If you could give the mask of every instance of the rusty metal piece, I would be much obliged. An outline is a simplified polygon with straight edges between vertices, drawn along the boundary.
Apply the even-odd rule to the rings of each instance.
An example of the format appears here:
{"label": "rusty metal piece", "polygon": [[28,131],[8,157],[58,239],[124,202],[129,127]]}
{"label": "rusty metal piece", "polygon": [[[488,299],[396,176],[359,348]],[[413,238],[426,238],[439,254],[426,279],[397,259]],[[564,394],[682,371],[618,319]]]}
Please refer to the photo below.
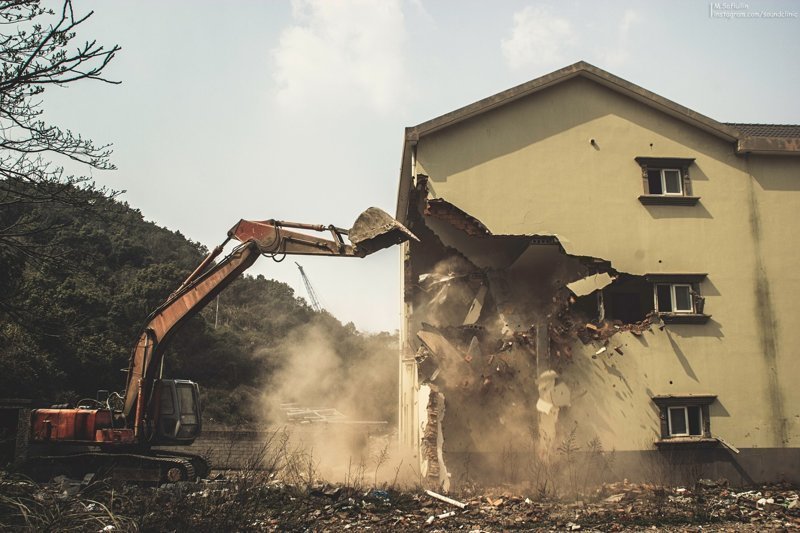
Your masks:
{"label": "rusty metal piece", "polygon": [[414,234],[381,209],[375,207],[371,207],[360,214],[353,226],[349,231],[349,238],[358,255],[368,255],[382,249],[410,240],[420,241]]}
{"label": "rusty metal piece", "polygon": [[198,278],[200,274],[202,274],[216,257],[220,255],[225,245],[230,241],[230,237],[212,250],[186,279],[177,290],[173,292],[173,295],[179,292],[187,286],[193,281]]}

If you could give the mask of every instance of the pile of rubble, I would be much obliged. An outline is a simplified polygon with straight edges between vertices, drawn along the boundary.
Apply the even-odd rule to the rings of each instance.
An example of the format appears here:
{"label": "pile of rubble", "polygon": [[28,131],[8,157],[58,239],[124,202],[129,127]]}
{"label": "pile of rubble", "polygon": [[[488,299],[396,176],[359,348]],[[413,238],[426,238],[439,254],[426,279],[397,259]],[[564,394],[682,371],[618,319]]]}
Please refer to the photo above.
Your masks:
{"label": "pile of rubble", "polygon": [[[558,454],[558,444],[570,435],[586,396],[585,366],[576,370],[584,361],[575,357],[578,352],[607,363],[609,357],[624,357],[629,336],[641,337],[646,332],[664,328],[665,314],[654,311],[653,284],[646,276],[617,271],[607,259],[568,253],[557,234],[494,235],[486,226],[448,201],[431,197],[425,177],[419,175],[409,216],[410,227],[421,240],[411,244],[405,269],[406,336],[402,355],[406,364],[415,363],[417,379],[404,381],[404,390],[414,388],[414,419],[413,427],[418,426],[423,478],[444,491],[464,479],[478,479],[485,484],[505,480],[498,474],[514,451],[535,447],[534,456],[545,464]],[[587,416],[581,433],[592,434],[594,419]],[[649,346],[645,339],[639,338],[641,346]],[[604,367],[615,371],[614,363]],[[565,409],[577,405],[571,414]]]}
{"label": "pile of rubble", "polygon": [[784,531],[800,529],[800,493],[796,488],[778,484],[741,490],[728,487],[725,481],[700,480],[692,487],[667,488],[649,484],[616,483],[602,486],[592,494],[569,500],[549,499],[545,491],[470,488],[449,496],[423,490],[399,490],[388,488],[358,488],[327,484],[317,484],[301,488],[249,473],[219,477],[209,482],[167,484],[160,487],[114,486],[104,482],[61,480],[41,485],[7,476],[0,478],[0,530],[146,531],[176,530],[323,531],[366,530],[401,531],[484,531],[526,530],[577,531],[628,531],[650,529],[662,531]]}

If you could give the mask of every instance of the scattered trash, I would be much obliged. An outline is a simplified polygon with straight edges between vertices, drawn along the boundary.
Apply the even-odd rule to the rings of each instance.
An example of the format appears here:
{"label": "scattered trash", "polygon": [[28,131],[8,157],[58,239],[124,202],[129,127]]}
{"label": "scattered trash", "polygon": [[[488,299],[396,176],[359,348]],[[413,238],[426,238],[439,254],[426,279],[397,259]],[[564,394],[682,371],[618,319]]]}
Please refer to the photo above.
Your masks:
{"label": "scattered trash", "polygon": [[452,505],[456,506],[462,509],[466,508],[466,504],[434,492],[430,490],[426,490],[425,493],[430,496]]}
{"label": "scattered trash", "polygon": [[[58,497],[63,486],[81,482],[64,477],[42,484],[7,477],[0,471],[0,492],[4,497],[26,502],[25,509],[44,509],[46,505],[77,508],[79,518],[95,523],[94,531],[133,531],[134,515],[140,530],[157,531],[168,530],[179,522],[187,530],[245,530],[406,531],[424,528],[453,531],[545,530],[550,531],[697,531],[701,530],[728,531],[800,530],[800,490],[787,484],[776,484],[731,490],[726,480],[699,479],[693,485],[671,488],[648,483],[636,484],[624,481],[602,485],[581,495],[580,500],[555,500],[542,494],[517,495],[507,488],[483,489],[473,487],[460,491],[458,500],[430,490],[407,492],[391,488],[356,488],[324,483],[305,488],[275,481],[242,482],[243,478],[230,474],[228,479],[175,485],[167,491],[152,487],[125,486],[116,488],[102,482],[94,483],[91,496],[82,492],[63,500]],[[250,502],[242,512],[225,512],[234,502]],[[3,526],[12,524],[13,517],[7,512],[3,516]],[[158,509],[145,515],[132,514],[143,508]],[[230,522],[208,522],[223,518]]]}

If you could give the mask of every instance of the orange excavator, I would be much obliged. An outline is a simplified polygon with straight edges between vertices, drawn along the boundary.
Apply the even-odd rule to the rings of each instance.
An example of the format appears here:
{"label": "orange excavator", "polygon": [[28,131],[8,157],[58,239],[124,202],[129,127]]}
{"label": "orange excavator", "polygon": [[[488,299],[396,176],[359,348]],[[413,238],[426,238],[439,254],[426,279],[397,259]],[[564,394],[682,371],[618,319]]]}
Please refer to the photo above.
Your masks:
{"label": "orange excavator", "polygon": [[[166,379],[162,376],[164,353],[170,338],[180,326],[197,313],[261,256],[305,255],[345,257],[363,257],[382,249],[416,237],[386,213],[374,207],[363,212],[350,230],[329,226],[286,222],[274,220],[258,221],[240,220],[228,233],[224,242],[213,250],[177,289],[148,317],[131,354],[124,394],[99,392],[97,400],[83,401],[76,408],[60,407],[31,410],[24,468],[35,478],[47,478],[60,474],[80,478],[89,473],[105,472],[121,479],[156,482],[171,482],[206,477],[211,467],[201,455],[168,450],[163,447],[189,445],[200,435],[202,424],[198,385],[188,380]],[[218,263],[214,262],[231,240],[240,243]],[[319,233],[330,233],[330,238],[321,237]]]}

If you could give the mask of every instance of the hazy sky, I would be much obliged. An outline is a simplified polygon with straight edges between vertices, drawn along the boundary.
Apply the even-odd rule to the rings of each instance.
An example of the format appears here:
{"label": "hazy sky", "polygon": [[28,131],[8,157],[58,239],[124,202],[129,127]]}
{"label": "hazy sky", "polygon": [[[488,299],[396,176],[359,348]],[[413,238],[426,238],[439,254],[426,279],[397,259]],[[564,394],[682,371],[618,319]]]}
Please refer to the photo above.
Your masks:
{"label": "hazy sky", "polygon": [[[394,214],[404,127],[421,122],[575,62],[581,59],[719,121],[800,124],[800,2],[761,0],[733,3],[751,18],[727,18],[722,7],[705,1],[619,2],[581,2],[376,0],[218,1],[185,0],[73,0],[78,12],[96,11],[77,36],[123,47],[106,73],[123,84],[84,83],[48,94],[45,107],[50,120],[98,141],[114,143],[116,171],[92,173],[98,184],[127,191],[122,198],[151,220],[212,248],[224,239],[227,230],[241,218],[287,220],[349,227],[359,212],[373,204]],[[387,250],[365,259],[299,258],[326,308],[344,322],[353,321],[362,331],[393,330],[400,326],[399,252]],[[307,297],[292,257],[279,264],[264,258],[249,271],[290,283],[301,297]]]}

